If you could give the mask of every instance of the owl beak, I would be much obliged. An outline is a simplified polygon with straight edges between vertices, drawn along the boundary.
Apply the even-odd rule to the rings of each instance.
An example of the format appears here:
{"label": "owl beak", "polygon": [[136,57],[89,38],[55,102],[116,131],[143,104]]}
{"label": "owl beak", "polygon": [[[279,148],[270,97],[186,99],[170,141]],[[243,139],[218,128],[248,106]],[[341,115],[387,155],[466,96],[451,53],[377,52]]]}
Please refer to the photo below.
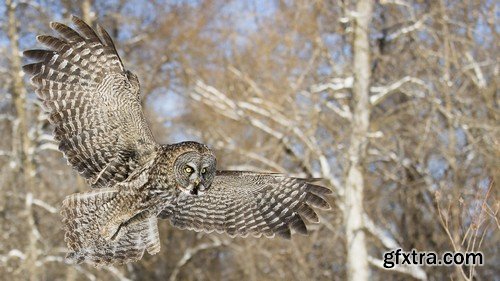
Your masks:
{"label": "owl beak", "polygon": [[202,184],[200,179],[198,178],[197,178],[193,181],[192,188],[190,191],[190,194],[193,195],[202,195],[206,189],[204,185]]}

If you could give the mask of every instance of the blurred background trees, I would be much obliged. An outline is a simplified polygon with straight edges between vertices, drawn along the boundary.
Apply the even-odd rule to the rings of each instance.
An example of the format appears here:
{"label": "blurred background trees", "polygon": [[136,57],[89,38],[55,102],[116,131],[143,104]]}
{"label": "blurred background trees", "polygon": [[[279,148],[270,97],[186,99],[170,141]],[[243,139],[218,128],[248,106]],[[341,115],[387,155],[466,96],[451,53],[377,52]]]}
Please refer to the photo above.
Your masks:
{"label": "blurred background trees", "polygon": [[[498,186],[500,161],[499,138],[498,47],[498,5],[490,0],[454,1],[365,0],[361,1],[123,1],[84,0],[26,1],[5,0],[0,7],[0,274],[11,280],[283,280],[338,280],[362,278],[373,280],[473,280],[490,280],[500,275]],[[220,168],[286,172],[301,176],[323,178],[323,184],[336,191],[330,201],[336,208],[321,213],[322,224],[309,227],[313,233],[309,237],[294,236],[292,240],[242,238],[232,239],[224,235],[196,233],[174,229],[166,221],[161,224],[162,251],[137,263],[98,270],[85,265],[71,266],[64,263],[65,250],[57,207],[64,197],[88,187],[65,162],[51,136],[51,129],[27,80],[22,73],[20,51],[36,46],[35,34],[49,33],[49,22],[55,20],[69,23],[70,14],[81,15],[88,23],[99,21],[112,35],[126,66],[139,76],[144,107],[158,142],[166,143],[191,140],[207,143],[216,151]],[[398,267],[390,271],[382,268],[382,253],[398,247],[423,251],[483,251],[486,265],[479,267]]]}

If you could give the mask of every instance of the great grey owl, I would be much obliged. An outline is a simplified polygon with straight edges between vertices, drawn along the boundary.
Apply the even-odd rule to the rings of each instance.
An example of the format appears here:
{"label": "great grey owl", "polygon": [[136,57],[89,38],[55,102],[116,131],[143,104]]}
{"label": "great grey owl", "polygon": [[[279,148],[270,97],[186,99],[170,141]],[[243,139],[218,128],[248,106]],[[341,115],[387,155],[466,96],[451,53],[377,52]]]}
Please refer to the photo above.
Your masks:
{"label": "great grey owl", "polygon": [[61,37],[43,35],[36,38],[48,50],[27,50],[23,55],[38,62],[23,66],[23,70],[33,76],[31,80],[54,128],[54,135],[69,164],[83,176],[94,190],[68,196],[63,202],[61,209],[66,242],[69,248],[68,259],[78,263],[87,262],[97,266],[135,261],[141,258],[146,250],[153,255],[161,249],[156,218],[168,218],[174,226],[197,231],[227,233],[232,236],[260,235],[290,238],[291,230],[307,235],[305,221],[318,222],[318,217],[312,207],[327,209],[330,207],[324,197],[331,193],[329,189],[313,184],[312,180],[289,177],[280,174],[239,171],[216,171],[216,157],[206,145],[195,142],[161,145],[156,142],[147,124],[141,107],[139,81],[133,73],[125,69],[109,34],[99,24],[94,30],[79,18],[72,17],[76,30],[55,21],[50,25]]}

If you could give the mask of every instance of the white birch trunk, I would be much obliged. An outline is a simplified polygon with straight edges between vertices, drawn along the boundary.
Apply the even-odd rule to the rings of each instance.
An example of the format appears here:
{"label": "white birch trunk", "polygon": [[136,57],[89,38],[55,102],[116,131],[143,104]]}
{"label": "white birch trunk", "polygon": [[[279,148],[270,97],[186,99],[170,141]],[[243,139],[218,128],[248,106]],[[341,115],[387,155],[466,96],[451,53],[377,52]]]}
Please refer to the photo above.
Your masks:
{"label": "white birch trunk", "polygon": [[369,275],[368,258],[366,247],[363,219],[363,191],[364,187],[363,162],[366,153],[367,139],[370,111],[369,97],[370,73],[369,25],[371,20],[373,5],[371,0],[360,0],[357,4],[357,8],[355,24],[353,48],[354,75],[353,94],[352,128],[350,142],[350,146],[348,151],[349,163],[349,167],[346,180],[344,220],[346,226],[347,272],[347,280],[358,281],[368,280]]}

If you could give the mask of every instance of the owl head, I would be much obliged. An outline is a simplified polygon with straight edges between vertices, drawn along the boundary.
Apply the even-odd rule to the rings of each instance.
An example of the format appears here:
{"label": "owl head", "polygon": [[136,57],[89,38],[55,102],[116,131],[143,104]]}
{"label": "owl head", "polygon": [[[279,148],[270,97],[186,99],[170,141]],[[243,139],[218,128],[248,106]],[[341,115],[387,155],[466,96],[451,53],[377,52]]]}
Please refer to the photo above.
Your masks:
{"label": "owl head", "polygon": [[179,155],[176,159],[173,166],[174,170],[175,178],[177,182],[177,187],[185,193],[192,195],[200,195],[210,188],[211,185],[216,173],[216,158],[212,151],[206,146],[202,144],[194,142],[184,142],[179,144]]}

